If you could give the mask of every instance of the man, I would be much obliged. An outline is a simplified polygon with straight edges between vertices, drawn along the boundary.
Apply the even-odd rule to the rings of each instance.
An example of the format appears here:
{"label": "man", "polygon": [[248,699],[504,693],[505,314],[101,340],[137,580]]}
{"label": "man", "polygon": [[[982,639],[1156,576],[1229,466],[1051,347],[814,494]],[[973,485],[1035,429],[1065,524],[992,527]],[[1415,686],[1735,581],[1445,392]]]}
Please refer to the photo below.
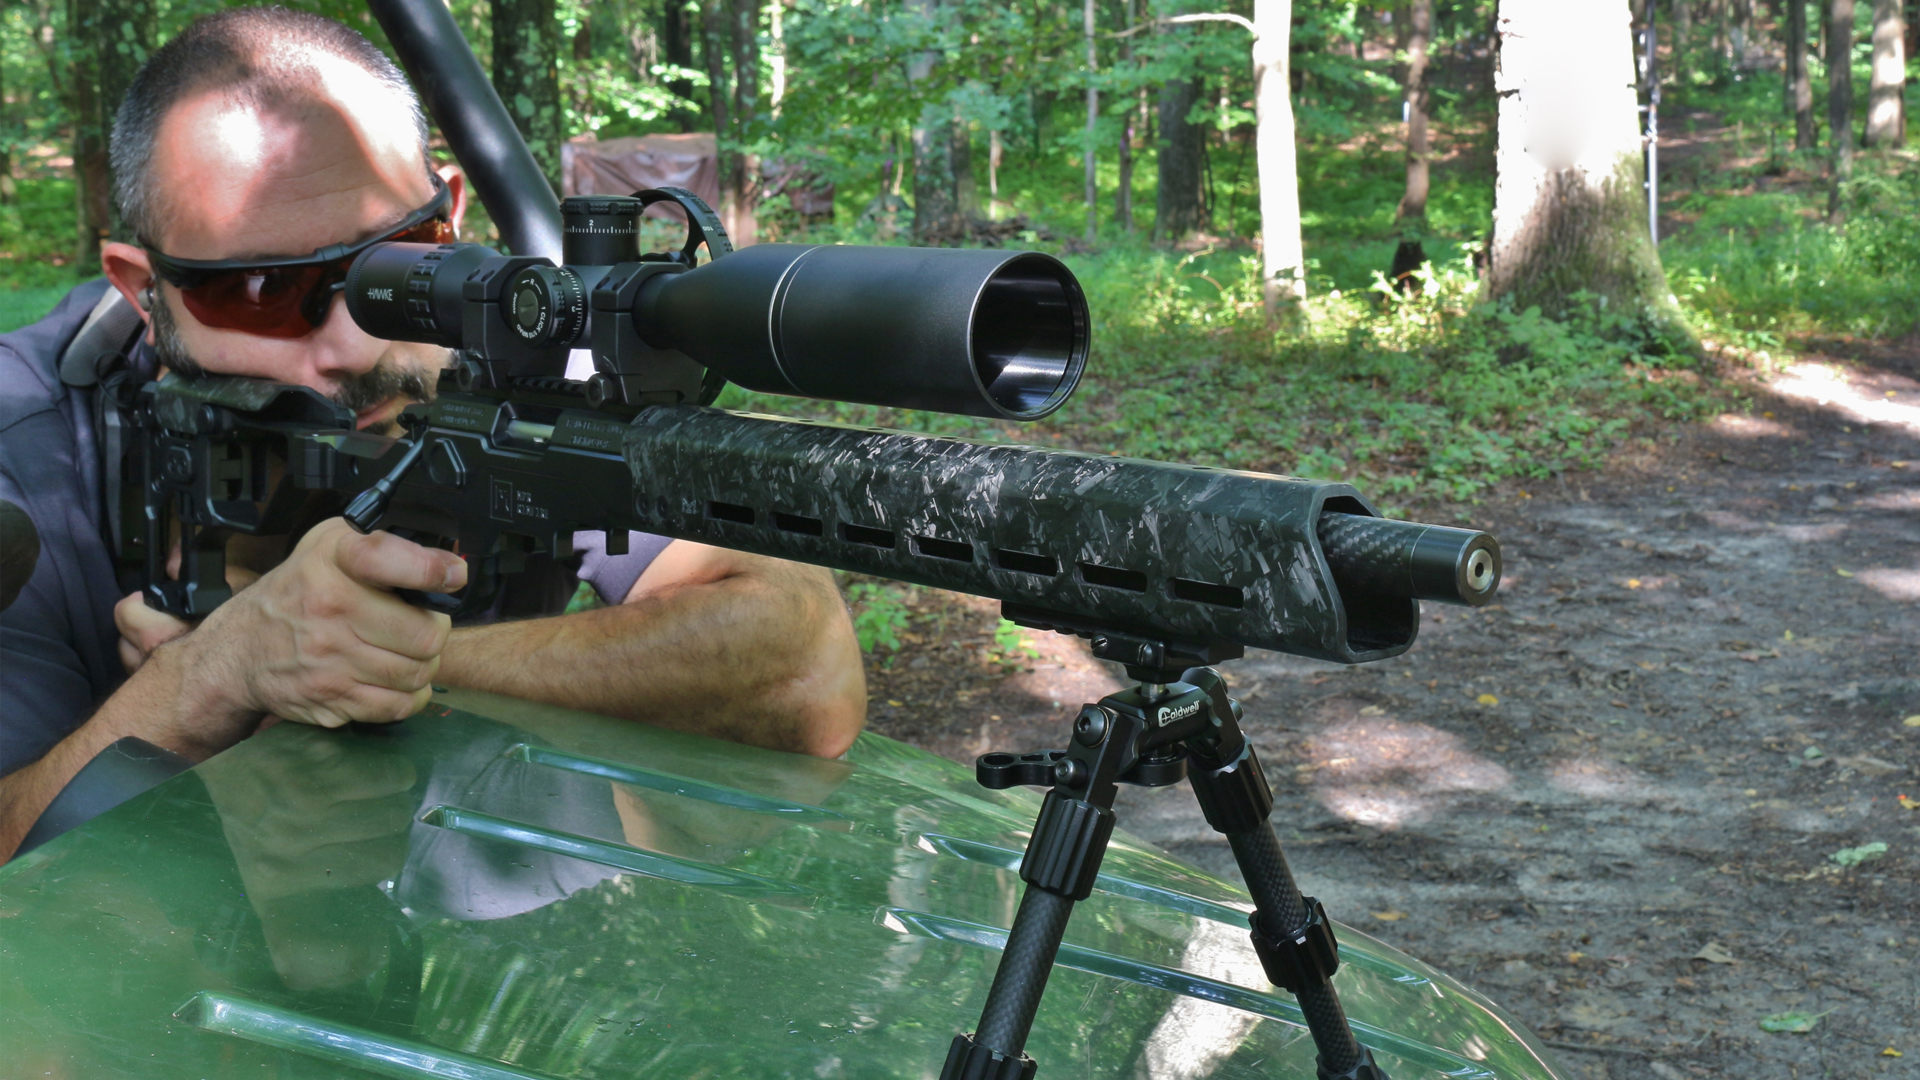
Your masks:
{"label": "man", "polygon": [[[100,471],[87,395],[59,383],[56,358],[102,290],[83,286],[42,323],[0,340],[0,497],[27,508],[44,543],[35,574],[0,622],[0,858],[5,859],[66,780],[110,742],[132,734],[200,761],[245,738],[269,715],[321,726],[400,720],[423,707],[438,681],[830,757],[845,751],[864,722],[865,686],[849,620],[826,571],[685,542],[636,540],[631,557],[592,556],[591,578],[613,606],[583,613],[452,629],[444,616],[405,605],[392,589],[457,589],[466,579],[462,560],[382,532],[361,537],[335,517],[310,528],[281,562],[256,561],[258,577],[193,629],[117,592],[101,529]],[[131,86],[112,135],[120,211],[141,242],[103,247],[106,278],[148,319],[147,362],[180,372],[252,376],[311,386],[358,412],[363,428],[388,429],[402,406],[431,394],[444,350],[368,338],[325,289],[324,266],[196,275],[194,261],[299,259],[330,245],[457,230],[465,200],[461,175],[429,168],[420,108],[397,70],[358,34],[330,20],[276,8],[231,9],[198,22],[155,53]]]}

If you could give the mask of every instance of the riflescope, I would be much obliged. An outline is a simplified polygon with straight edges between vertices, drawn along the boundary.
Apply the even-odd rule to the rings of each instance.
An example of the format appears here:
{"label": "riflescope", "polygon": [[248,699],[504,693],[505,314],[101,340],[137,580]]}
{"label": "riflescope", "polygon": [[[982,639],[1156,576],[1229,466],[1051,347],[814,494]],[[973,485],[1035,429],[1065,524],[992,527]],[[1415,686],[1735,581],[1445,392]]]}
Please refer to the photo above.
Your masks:
{"label": "riflescope", "polygon": [[[767,244],[732,252],[710,209],[673,188],[627,198],[577,197],[563,201],[565,266],[537,258],[506,256],[479,244],[381,244],[366,251],[350,268],[345,289],[349,313],[372,336],[460,348],[508,367],[511,375],[557,375],[572,348],[590,347],[597,371],[589,393],[645,405],[697,400],[717,390],[706,369],[752,391],[1017,420],[1039,419],[1063,405],[1081,377],[1091,337],[1086,299],[1075,277],[1057,258],[1035,252],[819,245]],[[688,246],[677,253],[639,255],[638,226],[645,206],[671,200],[690,218]],[[702,241],[727,256],[695,266],[695,250]]]}

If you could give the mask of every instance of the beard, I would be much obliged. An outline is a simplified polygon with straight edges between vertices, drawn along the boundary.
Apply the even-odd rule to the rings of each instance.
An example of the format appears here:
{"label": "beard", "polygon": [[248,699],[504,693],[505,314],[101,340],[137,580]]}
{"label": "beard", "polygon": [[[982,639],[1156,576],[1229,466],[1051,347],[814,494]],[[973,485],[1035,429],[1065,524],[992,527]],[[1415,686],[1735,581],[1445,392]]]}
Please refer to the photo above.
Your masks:
{"label": "beard", "polygon": [[[431,402],[437,385],[438,369],[382,356],[370,370],[336,382],[331,390],[319,391],[332,402],[357,414],[398,397],[421,403]],[[154,336],[153,351],[159,364],[190,381],[208,376],[210,372],[189,356],[169,306],[163,295],[156,290],[151,310],[151,325]],[[390,420],[368,430],[376,434],[391,434],[398,424]]]}

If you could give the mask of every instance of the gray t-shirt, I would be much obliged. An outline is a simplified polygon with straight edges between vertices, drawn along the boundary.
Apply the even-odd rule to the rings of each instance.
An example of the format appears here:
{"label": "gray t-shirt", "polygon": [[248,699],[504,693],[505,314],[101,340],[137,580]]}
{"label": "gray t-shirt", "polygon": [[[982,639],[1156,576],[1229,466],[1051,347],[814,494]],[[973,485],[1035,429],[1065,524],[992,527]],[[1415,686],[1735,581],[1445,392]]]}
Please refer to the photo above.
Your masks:
{"label": "gray t-shirt", "polygon": [[[63,385],[58,374],[59,356],[109,286],[102,279],[76,287],[43,320],[0,337],[0,498],[24,508],[38,532],[41,548],[37,563],[13,604],[0,614],[0,777],[36,761],[87,718],[126,678],[118,656],[113,608],[122,595],[106,540],[102,470],[94,429],[91,392]],[[630,554],[607,556],[603,533],[576,533],[577,580],[588,581],[607,603],[619,603],[669,540],[648,534],[630,533]],[[513,615],[552,614],[573,590],[563,587],[530,607],[523,605],[508,612]]]}

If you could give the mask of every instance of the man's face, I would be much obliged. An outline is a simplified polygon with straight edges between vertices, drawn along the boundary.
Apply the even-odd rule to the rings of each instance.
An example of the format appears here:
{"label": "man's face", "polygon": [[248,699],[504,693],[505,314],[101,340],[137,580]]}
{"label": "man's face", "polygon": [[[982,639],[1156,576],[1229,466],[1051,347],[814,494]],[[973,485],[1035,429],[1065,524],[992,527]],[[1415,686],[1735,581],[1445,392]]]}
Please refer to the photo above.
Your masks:
{"label": "man's face", "polygon": [[[293,102],[264,106],[211,91],[184,99],[170,110],[159,129],[152,166],[158,197],[159,234],[146,238],[169,256],[194,260],[300,257],[322,247],[374,237],[429,201],[434,193],[408,113],[394,95],[365,72],[333,57],[318,56],[313,92]],[[175,286],[158,282],[150,338],[167,366],[216,374],[251,376],[313,387],[358,413],[361,428],[388,431],[402,406],[429,396],[449,353],[437,346],[377,340],[359,330],[336,295],[326,322],[300,339],[276,339],[205,326],[185,307]],[[117,284],[148,271],[142,250],[111,244],[105,261]]]}

